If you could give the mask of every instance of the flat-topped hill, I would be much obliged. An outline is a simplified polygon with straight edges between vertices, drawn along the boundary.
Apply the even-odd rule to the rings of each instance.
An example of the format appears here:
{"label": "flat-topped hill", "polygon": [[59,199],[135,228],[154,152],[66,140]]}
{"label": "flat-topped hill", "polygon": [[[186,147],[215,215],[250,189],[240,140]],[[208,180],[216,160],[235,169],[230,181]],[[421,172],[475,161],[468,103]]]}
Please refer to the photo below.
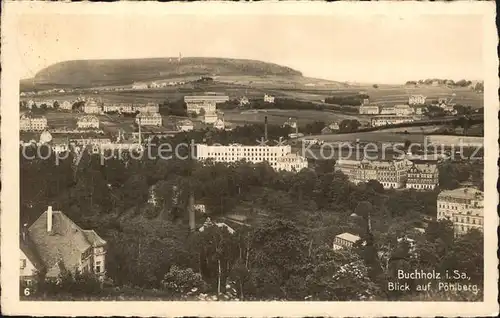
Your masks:
{"label": "flat-topped hill", "polygon": [[106,85],[126,85],[135,82],[156,80],[187,76],[221,76],[236,75],[267,76],[271,75],[284,76],[303,76],[300,72],[285,66],[254,60],[221,58],[187,57],[180,60],[176,58],[119,59],[115,60],[75,60],[56,63],[38,72],[33,79],[23,80],[21,84],[50,85],[81,87],[86,87]]}

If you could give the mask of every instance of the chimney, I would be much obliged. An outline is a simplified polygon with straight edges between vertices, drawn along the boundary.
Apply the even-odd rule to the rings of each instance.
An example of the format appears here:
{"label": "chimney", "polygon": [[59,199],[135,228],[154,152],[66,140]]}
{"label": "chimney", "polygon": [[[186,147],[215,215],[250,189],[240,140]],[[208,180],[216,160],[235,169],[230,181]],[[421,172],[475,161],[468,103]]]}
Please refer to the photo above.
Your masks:
{"label": "chimney", "polygon": [[194,232],[195,230],[195,217],[194,200],[194,196],[192,192],[189,197],[188,204],[188,208],[187,206],[189,218],[189,224],[191,232]]}
{"label": "chimney", "polygon": [[52,206],[48,206],[47,213],[47,232],[51,232],[52,230],[53,215]]}
{"label": "chimney", "polygon": [[26,237],[28,229],[27,228],[27,224],[25,224],[27,223],[23,224],[22,233],[22,238],[23,242],[26,241]]}
{"label": "chimney", "polygon": [[268,119],[266,115],[264,121],[265,126],[264,129],[265,127],[264,137],[267,142],[268,138]]}

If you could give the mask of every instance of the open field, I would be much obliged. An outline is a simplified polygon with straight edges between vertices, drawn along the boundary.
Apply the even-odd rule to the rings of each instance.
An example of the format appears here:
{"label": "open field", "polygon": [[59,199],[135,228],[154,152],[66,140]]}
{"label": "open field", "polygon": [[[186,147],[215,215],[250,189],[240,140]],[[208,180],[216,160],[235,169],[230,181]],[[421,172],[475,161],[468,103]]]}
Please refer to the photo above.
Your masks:
{"label": "open field", "polygon": [[[400,85],[382,85],[376,89],[371,86],[346,87],[336,82],[325,81],[322,85],[311,87],[306,85],[314,82],[323,83],[319,80],[299,77],[268,76],[264,77],[246,76],[219,76],[214,83],[198,85],[190,83],[180,86],[171,86],[162,88],[143,90],[115,91],[97,91],[86,95],[99,98],[106,102],[162,102],[166,100],[178,100],[189,94],[200,94],[204,92],[213,92],[226,93],[232,100],[246,95],[249,99],[262,98],[265,93],[271,94],[278,97],[318,102],[329,96],[352,95],[363,92],[369,95],[371,103],[391,105],[407,102],[409,95],[416,94],[426,95],[429,101],[443,97],[451,98],[453,93],[457,95],[452,99],[455,103],[478,108],[483,106],[483,95],[466,88],[454,88],[425,86],[415,88],[411,88]],[[35,99],[75,100],[80,94],[63,94],[58,94],[33,97],[23,97],[22,100]]]}
{"label": "open field", "polygon": [[316,135],[308,136],[298,139],[309,138],[307,139],[314,138],[328,142],[355,141],[357,140],[365,142],[404,142],[405,140],[409,140],[415,143],[423,143],[425,135],[423,134],[401,134],[386,132],[361,132],[357,133],[340,134],[324,135]]}
{"label": "open field", "polygon": [[226,121],[236,124],[255,123],[263,123],[266,115],[270,124],[282,125],[287,119],[291,117],[298,120],[299,127],[315,121],[322,121],[326,123],[339,122],[345,119],[358,119],[358,116],[346,115],[328,111],[306,110],[288,110],[271,109],[267,110],[252,110],[248,111],[230,110],[224,112],[224,117]]}

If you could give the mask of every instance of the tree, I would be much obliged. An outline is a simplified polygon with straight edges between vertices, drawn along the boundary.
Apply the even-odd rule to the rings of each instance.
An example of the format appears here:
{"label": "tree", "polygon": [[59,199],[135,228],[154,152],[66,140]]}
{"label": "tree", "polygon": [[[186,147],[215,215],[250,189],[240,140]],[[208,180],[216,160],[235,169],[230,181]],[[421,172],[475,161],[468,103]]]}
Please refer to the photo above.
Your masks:
{"label": "tree", "polygon": [[371,299],[379,293],[378,288],[370,279],[368,275],[368,270],[363,261],[356,253],[341,251],[334,251],[327,247],[321,247],[314,251],[311,269],[311,273],[307,275],[306,282],[307,290],[312,300],[325,301],[365,300]]}
{"label": "tree", "polygon": [[377,89],[379,87],[378,84],[373,84],[373,88]]}
{"label": "tree", "polygon": [[194,272],[192,268],[180,269],[177,265],[173,265],[165,275],[162,281],[163,288],[168,290],[175,294],[180,295],[185,295],[189,292],[193,292],[197,291],[202,292],[206,289],[206,284],[203,280],[201,274]]}

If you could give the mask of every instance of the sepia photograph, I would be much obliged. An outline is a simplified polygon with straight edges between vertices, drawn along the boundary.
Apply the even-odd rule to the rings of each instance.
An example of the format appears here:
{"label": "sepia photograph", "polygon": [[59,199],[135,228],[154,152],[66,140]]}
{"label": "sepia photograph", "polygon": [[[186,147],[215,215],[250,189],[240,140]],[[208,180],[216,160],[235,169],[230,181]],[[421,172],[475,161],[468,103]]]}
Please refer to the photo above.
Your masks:
{"label": "sepia photograph", "polygon": [[[314,303],[350,304],[350,315],[384,302],[386,311],[371,309],[364,314],[387,313],[390,306],[428,304],[426,314],[445,314],[431,304],[436,301],[456,314],[497,312],[496,201],[498,143],[498,87],[494,7],[488,3],[457,3],[450,6],[379,4],[362,13],[359,4],[264,4],[255,5],[207,3],[140,7],[131,3],[108,5],[40,3],[30,5],[7,2],[2,18],[2,192],[2,307],[22,314],[27,306],[46,316],[60,313],[51,307],[77,300],[80,312],[67,305],[66,314],[120,315],[119,308],[129,302],[150,301],[133,315],[144,316],[149,305],[174,303],[192,307],[213,303],[249,304],[246,315],[253,315],[251,302],[260,301],[262,306],[302,304],[291,316],[312,313]],[[83,302],[101,302],[90,313]],[[7,275],[6,262],[14,264]]]}

